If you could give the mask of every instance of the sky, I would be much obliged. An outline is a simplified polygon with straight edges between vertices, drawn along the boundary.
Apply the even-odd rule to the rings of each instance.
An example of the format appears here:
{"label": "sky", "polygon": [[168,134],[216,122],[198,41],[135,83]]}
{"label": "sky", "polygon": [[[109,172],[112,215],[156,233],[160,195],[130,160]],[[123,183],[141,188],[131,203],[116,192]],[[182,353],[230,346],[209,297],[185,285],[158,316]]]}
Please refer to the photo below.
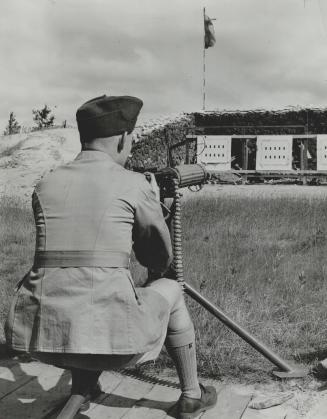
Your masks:
{"label": "sky", "polygon": [[145,120],[164,115],[201,110],[203,106],[203,7],[215,25],[216,45],[206,50],[206,110],[241,109],[281,109],[291,106],[306,106],[325,107],[327,103],[327,1],[321,0],[176,0],[1,0],[0,27],[0,51],[1,55],[0,76],[0,133],[4,130],[11,111],[15,113],[18,122],[25,126],[33,126],[32,109],[40,109],[46,104],[52,109],[58,124],[65,120],[74,125],[76,109],[87,100],[100,95],[130,95],[140,97],[144,103],[140,120]]}

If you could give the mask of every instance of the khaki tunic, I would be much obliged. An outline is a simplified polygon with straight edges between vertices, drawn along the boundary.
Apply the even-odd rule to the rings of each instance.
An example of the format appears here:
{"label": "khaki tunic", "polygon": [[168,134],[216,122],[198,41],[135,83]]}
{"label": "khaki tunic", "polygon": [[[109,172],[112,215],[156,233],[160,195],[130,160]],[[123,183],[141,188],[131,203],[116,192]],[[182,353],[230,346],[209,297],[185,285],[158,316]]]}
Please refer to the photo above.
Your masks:
{"label": "khaki tunic", "polygon": [[[31,270],[18,285],[6,324],[7,344],[15,350],[31,352],[90,354],[139,354],[153,350],[161,341],[166,331],[169,313],[168,305],[164,298],[151,288],[135,288],[128,265],[131,251],[133,246],[137,259],[146,267],[163,271],[171,264],[172,255],[170,235],[162,214],[160,205],[144,175],[128,171],[115,163],[107,154],[97,151],[82,151],[74,161],[53,171],[37,185],[33,194],[33,208],[36,226],[36,255],[51,251],[61,252],[62,258],[55,267],[42,267],[37,256]],[[65,254],[78,254],[83,261],[84,255],[94,254],[95,259],[84,266],[65,266]],[[87,266],[95,261],[99,260],[99,266]]]}

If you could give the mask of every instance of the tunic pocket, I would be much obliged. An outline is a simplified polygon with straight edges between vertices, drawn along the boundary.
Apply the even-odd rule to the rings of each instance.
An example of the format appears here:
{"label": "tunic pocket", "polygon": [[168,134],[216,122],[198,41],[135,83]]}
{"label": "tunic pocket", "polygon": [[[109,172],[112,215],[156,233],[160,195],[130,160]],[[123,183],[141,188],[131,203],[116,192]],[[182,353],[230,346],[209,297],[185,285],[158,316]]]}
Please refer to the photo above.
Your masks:
{"label": "tunic pocket", "polygon": [[24,294],[18,291],[12,302],[6,323],[5,328],[7,343],[14,348],[26,350],[30,350],[31,347],[37,347],[37,342],[39,330],[39,303],[34,297]]}

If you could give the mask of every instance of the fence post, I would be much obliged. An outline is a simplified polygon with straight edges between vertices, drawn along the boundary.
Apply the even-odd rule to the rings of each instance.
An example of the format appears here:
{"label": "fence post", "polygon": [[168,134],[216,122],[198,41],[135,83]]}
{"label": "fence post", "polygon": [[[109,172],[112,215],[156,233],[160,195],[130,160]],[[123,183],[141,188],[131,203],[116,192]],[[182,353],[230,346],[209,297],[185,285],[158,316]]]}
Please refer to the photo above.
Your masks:
{"label": "fence post", "polygon": [[[301,168],[300,166],[301,171],[306,171],[308,168],[308,140],[309,142],[308,138],[305,138],[301,139],[301,163],[300,161]],[[307,177],[304,175],[302,175],[302,179],[303,185],[307,185]]]}
{"label": "fence post", "polygon": [[[248,138],[240,140],[242,141],[242,169],[244,170],[248,170]],[[247,175],[243,175],[242,178],[242,183],[245,184],[246,184],[247,180]]]}

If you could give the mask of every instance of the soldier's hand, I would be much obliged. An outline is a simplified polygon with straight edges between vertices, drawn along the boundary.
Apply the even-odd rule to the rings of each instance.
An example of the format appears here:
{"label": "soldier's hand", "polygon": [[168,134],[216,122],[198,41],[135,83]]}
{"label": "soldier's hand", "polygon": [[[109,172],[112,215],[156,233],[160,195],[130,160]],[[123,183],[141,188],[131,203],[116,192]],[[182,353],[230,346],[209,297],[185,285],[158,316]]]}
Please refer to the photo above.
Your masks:
{"label": "soldier's hand", "polygon": [[150,184],[150,185],[152,189],[155,194],[157,200],[160,202],[160,190],[157,183],[156,179],[153,173],[147,172],[146,174],[146,178]]}
{"label": "soldier's hand", "polygon": [[172,198],[165,198],[163,203],[161,203],[163,215],[168,226],[170,228],[171,223],[174,211],[174,199]]}

